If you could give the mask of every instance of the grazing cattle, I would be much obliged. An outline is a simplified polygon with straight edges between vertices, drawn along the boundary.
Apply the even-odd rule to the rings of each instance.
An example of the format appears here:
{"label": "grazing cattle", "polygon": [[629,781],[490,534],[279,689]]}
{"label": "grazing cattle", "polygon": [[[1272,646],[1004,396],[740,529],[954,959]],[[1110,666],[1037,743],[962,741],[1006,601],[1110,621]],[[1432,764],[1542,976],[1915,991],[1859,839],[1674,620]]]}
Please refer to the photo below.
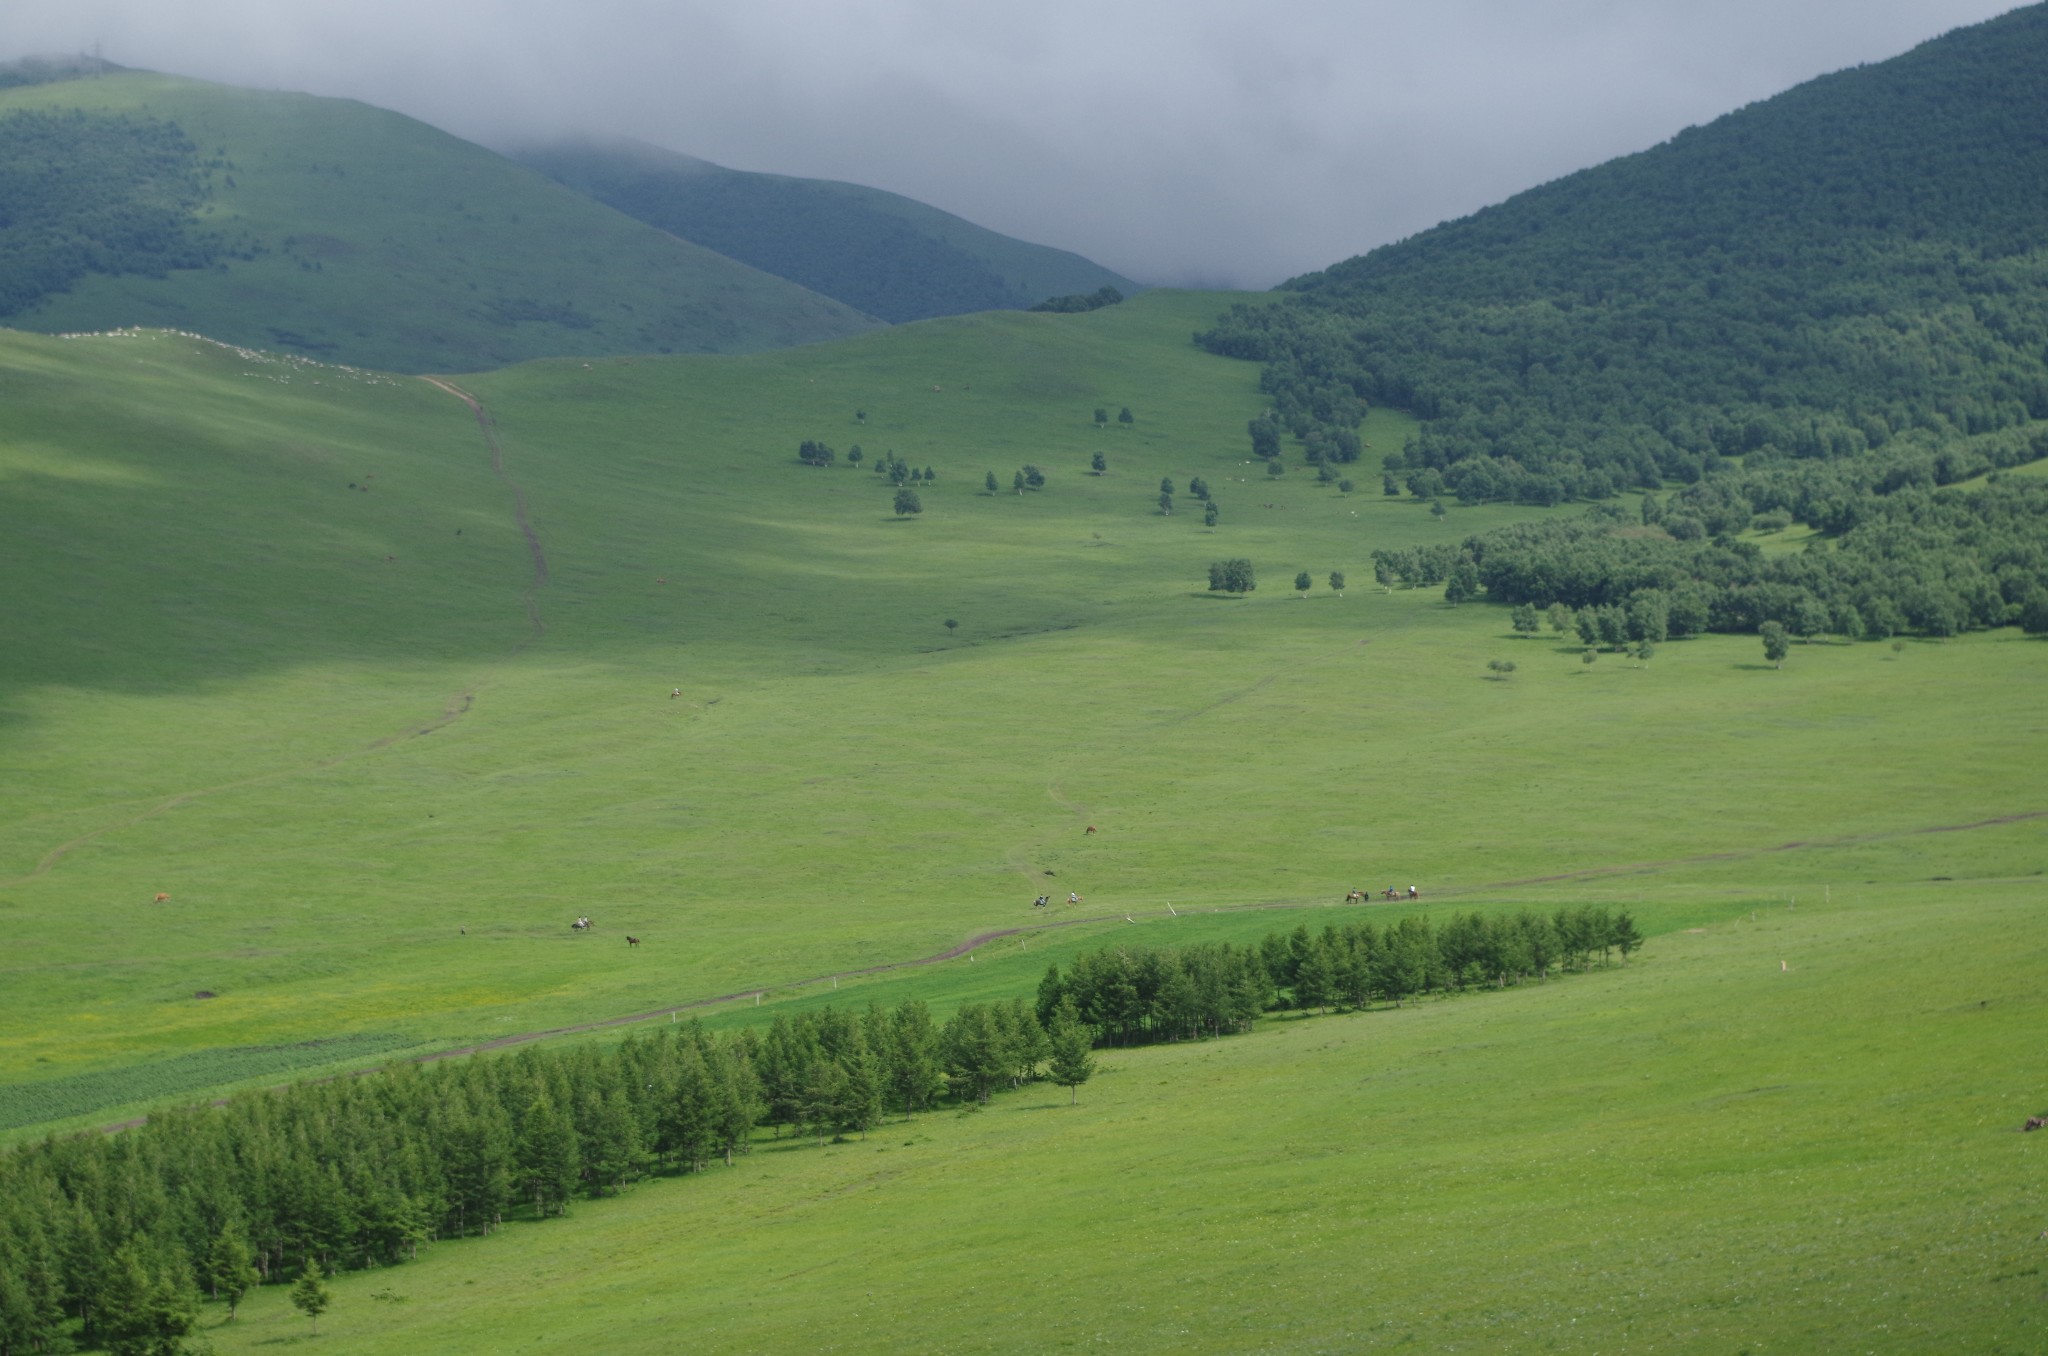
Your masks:
{"label": "grazing cattle", "polygon": [[154,896],[153,902],[159,904],[168,902],[171,897],[169,893],[165,892],[157,892]]}
{"label": "grazing cattle", "polygon": [[636,947],[640,945],[640,939],[629,934],[626,938],[629,947]]}

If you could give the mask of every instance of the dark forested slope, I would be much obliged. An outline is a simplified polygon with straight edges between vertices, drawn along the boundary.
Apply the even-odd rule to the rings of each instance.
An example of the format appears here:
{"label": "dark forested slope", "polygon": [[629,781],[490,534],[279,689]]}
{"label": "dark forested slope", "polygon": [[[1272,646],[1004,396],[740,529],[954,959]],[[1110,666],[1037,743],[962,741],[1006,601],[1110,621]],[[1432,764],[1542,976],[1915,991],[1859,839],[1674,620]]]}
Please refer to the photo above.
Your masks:
{"label": "dark forested slope", "polygon": [[1289,283],[1291,305],[1233,313],[1202,339],[1214,350],[1263,361],[1281,427],[1328,440],[1352,425],[1365,400],[1408,406],[1429,423],[1388,471],[1419,494],[1551,502],[1702,478],[1740,455],[1749,466],[1936,447],[2048,416],[2048,6],[2037,5],[1945,36],[1891,61],[1830,75],[1682,134],[1662,145],[1537,188],[1469,217]]}
{"label": "dark forested slope", "polygon": [[858,185],[739,171],[639,143],[577,141],[515,151],[514,158],[618,211],[893,323],[982,310],[1027,308],[1054,295],[1089,293],[1108,286],[1128,294],[1137,285],[1078,255],[1000,235],[914,200]]}

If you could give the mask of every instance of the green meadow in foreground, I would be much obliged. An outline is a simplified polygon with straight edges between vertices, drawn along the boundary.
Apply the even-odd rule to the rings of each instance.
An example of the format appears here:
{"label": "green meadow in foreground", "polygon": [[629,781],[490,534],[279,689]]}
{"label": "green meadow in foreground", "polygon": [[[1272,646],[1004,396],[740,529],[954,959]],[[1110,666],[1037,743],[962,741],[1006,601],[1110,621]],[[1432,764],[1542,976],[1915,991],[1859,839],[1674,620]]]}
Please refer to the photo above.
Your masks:
{"label": "green meadow in foreground", "polygon": [[[1722,897],[1719,920],[1662,933],[1630,964],[1539,985],[1342,1016],[1267,1019],[1251,1036],[1104,1054],[1077,1107],[1050,1084],[999,1097],[985,1110],[892,1118],[865,1138],[830,1145],[762,1139],[748,1158],[471,1241],[434,1246],[419,1263],[340,1278],[318,1342],[346,1351],[1028,1351],[1099,1346],[1190,1351],[2038,1351],[2048,1322],[2043,1136],[2016,1133],[2025,1115],[2042,1110],[2040,1034],[2048,1009],[2036,979],[2048,957],[2034,881],[1838,888],[1823,900]],[[305,1339],[306,1326],[278,1285],[251,1295],[233,1326],[208,1313],[208,1334],[224,1354]]]}
{"label": "green meadow in foreground", "polygon": [[[0,450],[10,576],[0,906],[10,937],[0,1079],[27,1087],[208,1051],[370,1036],[384,1049],[456,1046],[938,953],[975,934],[1047,921],[1030,900],[1051,892],[1054,919],[1337,899],[1347,888],[1420,884],[1429,900],[1578,898],[1581,877],[1655,863],[1701,890],[1978,874],[1975,833],[1924,833],[2039,810],[2040,729],[1994,717],[2038,673],[2040,646],[2007,630],[1944,644],[1802,646],[1775,672],[1750,638],[1714,637],[1665,646],[1649,664],[1513,637],[1500,610],[1370,587],[1370,552],[1508,521],[1516,509],[1457,510],[1441,525],[1415,504],[1317,486],[1299,467],[1272,484],[1244,464],[1253,368],[1192,351],[1186,336],[1227,297],[1152,293],[1089,316],[995,315],[926,322],[823,348],[736,358],[548,362],[465,381],[492,416],[503,478],[465,404],[425,382],[281,361],[172,335],[0,339],[13,428]],[[852,444],[935,471],[917,518],[898,519],[885,477],[846,465]],[[1208,561],[1248,556],[1265,582],[1244,599],[1205,591]],[[1189,478],[1204,476],[1222,510],[1214,530],[1185,508]],[[1405,436],[1399,417],[1380,413],[1364,432],[1379,447]],[[830,469],[796,462],[805,437],[837,447]],[[1007,491],[1024,463],[1045,469],[1043,491]],[[544,580],[514,518],[521,502],[545,561]],[[1135,422],[1098,429],[1091,411],[1129,405]],[[1155,505],[1162,476],[1182,492],[1171,517]],[[165,1095],[156,1079],[106,1112]],[[1317,581],[1306,601],[1284,587],[1300,569]],[[1830,859],[1779,846],[1844,843]]]}

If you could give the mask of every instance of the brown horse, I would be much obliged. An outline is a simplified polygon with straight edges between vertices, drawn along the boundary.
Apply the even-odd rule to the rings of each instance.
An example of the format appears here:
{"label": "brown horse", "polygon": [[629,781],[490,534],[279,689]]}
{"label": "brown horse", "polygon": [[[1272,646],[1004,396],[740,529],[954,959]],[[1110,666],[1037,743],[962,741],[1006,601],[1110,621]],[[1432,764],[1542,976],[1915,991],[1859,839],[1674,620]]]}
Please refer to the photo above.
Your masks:
{"label": "brown horse", "polygon": [[171,898],[169,892],[157,892],[154,896],[153,902],[159,904],[168,902]]}
{"label": "brown horse", "polygon": [[1088,825],[1085,829],[1084,836],[1097,834],[1097,830],[1096,826]]}

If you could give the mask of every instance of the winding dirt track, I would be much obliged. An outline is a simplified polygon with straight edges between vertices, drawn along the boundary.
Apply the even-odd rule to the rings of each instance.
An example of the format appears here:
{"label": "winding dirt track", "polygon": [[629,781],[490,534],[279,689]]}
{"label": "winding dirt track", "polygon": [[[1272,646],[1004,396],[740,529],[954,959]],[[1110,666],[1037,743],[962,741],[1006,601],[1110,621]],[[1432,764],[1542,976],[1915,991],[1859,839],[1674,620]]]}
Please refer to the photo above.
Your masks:
{"label": "winding dirt track", "polygon": [[[469,1055],[553,1037],[623,1026],[775,992],[798,989],[954,960],[992,942],[1013,936],[1032,935],[1073,927],[1176,916],[1171,909],[1060,918],[978,933],[944,951],[921,957],[838,971],[806,979],[745,989],[612,1018],[517,1034],[417,1057],[419,1062]],[[1429,900],[1467,899],[1532,885],[1653,872],[1684,864],[1729,861],[1806,849],[1847,846],[1906,837],[1960,832],[2048,818],[2048,809],[2010,814],[1964,824],[1929,826],[1884,833],[1785,843],[1761,848],[1625,864],[1434,891]],[[1299,908],[1314,901],[1297,898],[1208,907],[1200,913],[1236,913]],[[1349,907],[1370,907],[1375,901],[1369,900]],[[1348,907],[1332,902],[1328,907]]]}
{"label": "winding dirt track", "polygon": [[535,636],[544,634],[546,628],[539,612],[538,591],[549,582],[549,566],[543,547],[530,520],[526,495],[522,487],[506,473],[502,449],[495,432],[495,422],[479,399],[451,382],[438,377],[422,376],[421,380],[459,398],[471,409],[485,440],[493,473],[513,496],[515,522],[528,546],[534,569],[534,578],[526,596],[526,605],[529,621]]}
{"label": "winding dirt track", "polygon": [[[428,735],[453,723],[473,707],[477,687],[474,683],[449,699],[438,718],[374,740],[358,748],[313,762],[180,792],[153,802],[137,812],[64,841],[49,849],[25,874],[0,881],[0,889],[22,885],[48,873],[68,855],[103,836],[126,829],[199,799],[327,769],[382,750],[402,741]],[[525,490],[507,474],[492,417],[478,399],[447,380],[423,376],[424,381],[462,400],[471,409],[483,434],[493,475],[512,492],[516,525],[527,543],[533,564],[533,579],[524,600],[532,635],[513,651],[517,654],[546,632],[538,604],[538,591],[548,583],[549,568],[545,552],[529,519]]]}
{"label": "winding dirt track", "polygon": [[[943,951],[926,956],[883,963],[690,1000],[642,1012],[521,1033],[417,1056],[415,1062],[424,1063],[485,1052],[555,1037],[621,1027],[758,996],[939,963],[958,958],[1002,938],[1049,932],[1067,928],[1175,916],[1170,907],[1167,911],[1153,910],[1052,919],[978,933]],[[1686,864],[1733,861],[1804,850],[1850,846],[1902,838],[1964,832],[2048,818],[2048,809],[2014,813],[1961,824],[1936,825],[1879,833],[1790,842],[1754,848],[1596,867],[1432,891],[1429,902],[1471,898],[1536,885],[1637,874],[1648,874]],[[1315,900],[1292,898],[1209,907],[1200,913],[1236,913],[1299,908]],[[139,1117],[100,1127],[107,1134],[141,1125],[148,1118]],[[1369,899],[1360,905],[1326,903],[1331,908],[1371,908],[1375,902]]]}

